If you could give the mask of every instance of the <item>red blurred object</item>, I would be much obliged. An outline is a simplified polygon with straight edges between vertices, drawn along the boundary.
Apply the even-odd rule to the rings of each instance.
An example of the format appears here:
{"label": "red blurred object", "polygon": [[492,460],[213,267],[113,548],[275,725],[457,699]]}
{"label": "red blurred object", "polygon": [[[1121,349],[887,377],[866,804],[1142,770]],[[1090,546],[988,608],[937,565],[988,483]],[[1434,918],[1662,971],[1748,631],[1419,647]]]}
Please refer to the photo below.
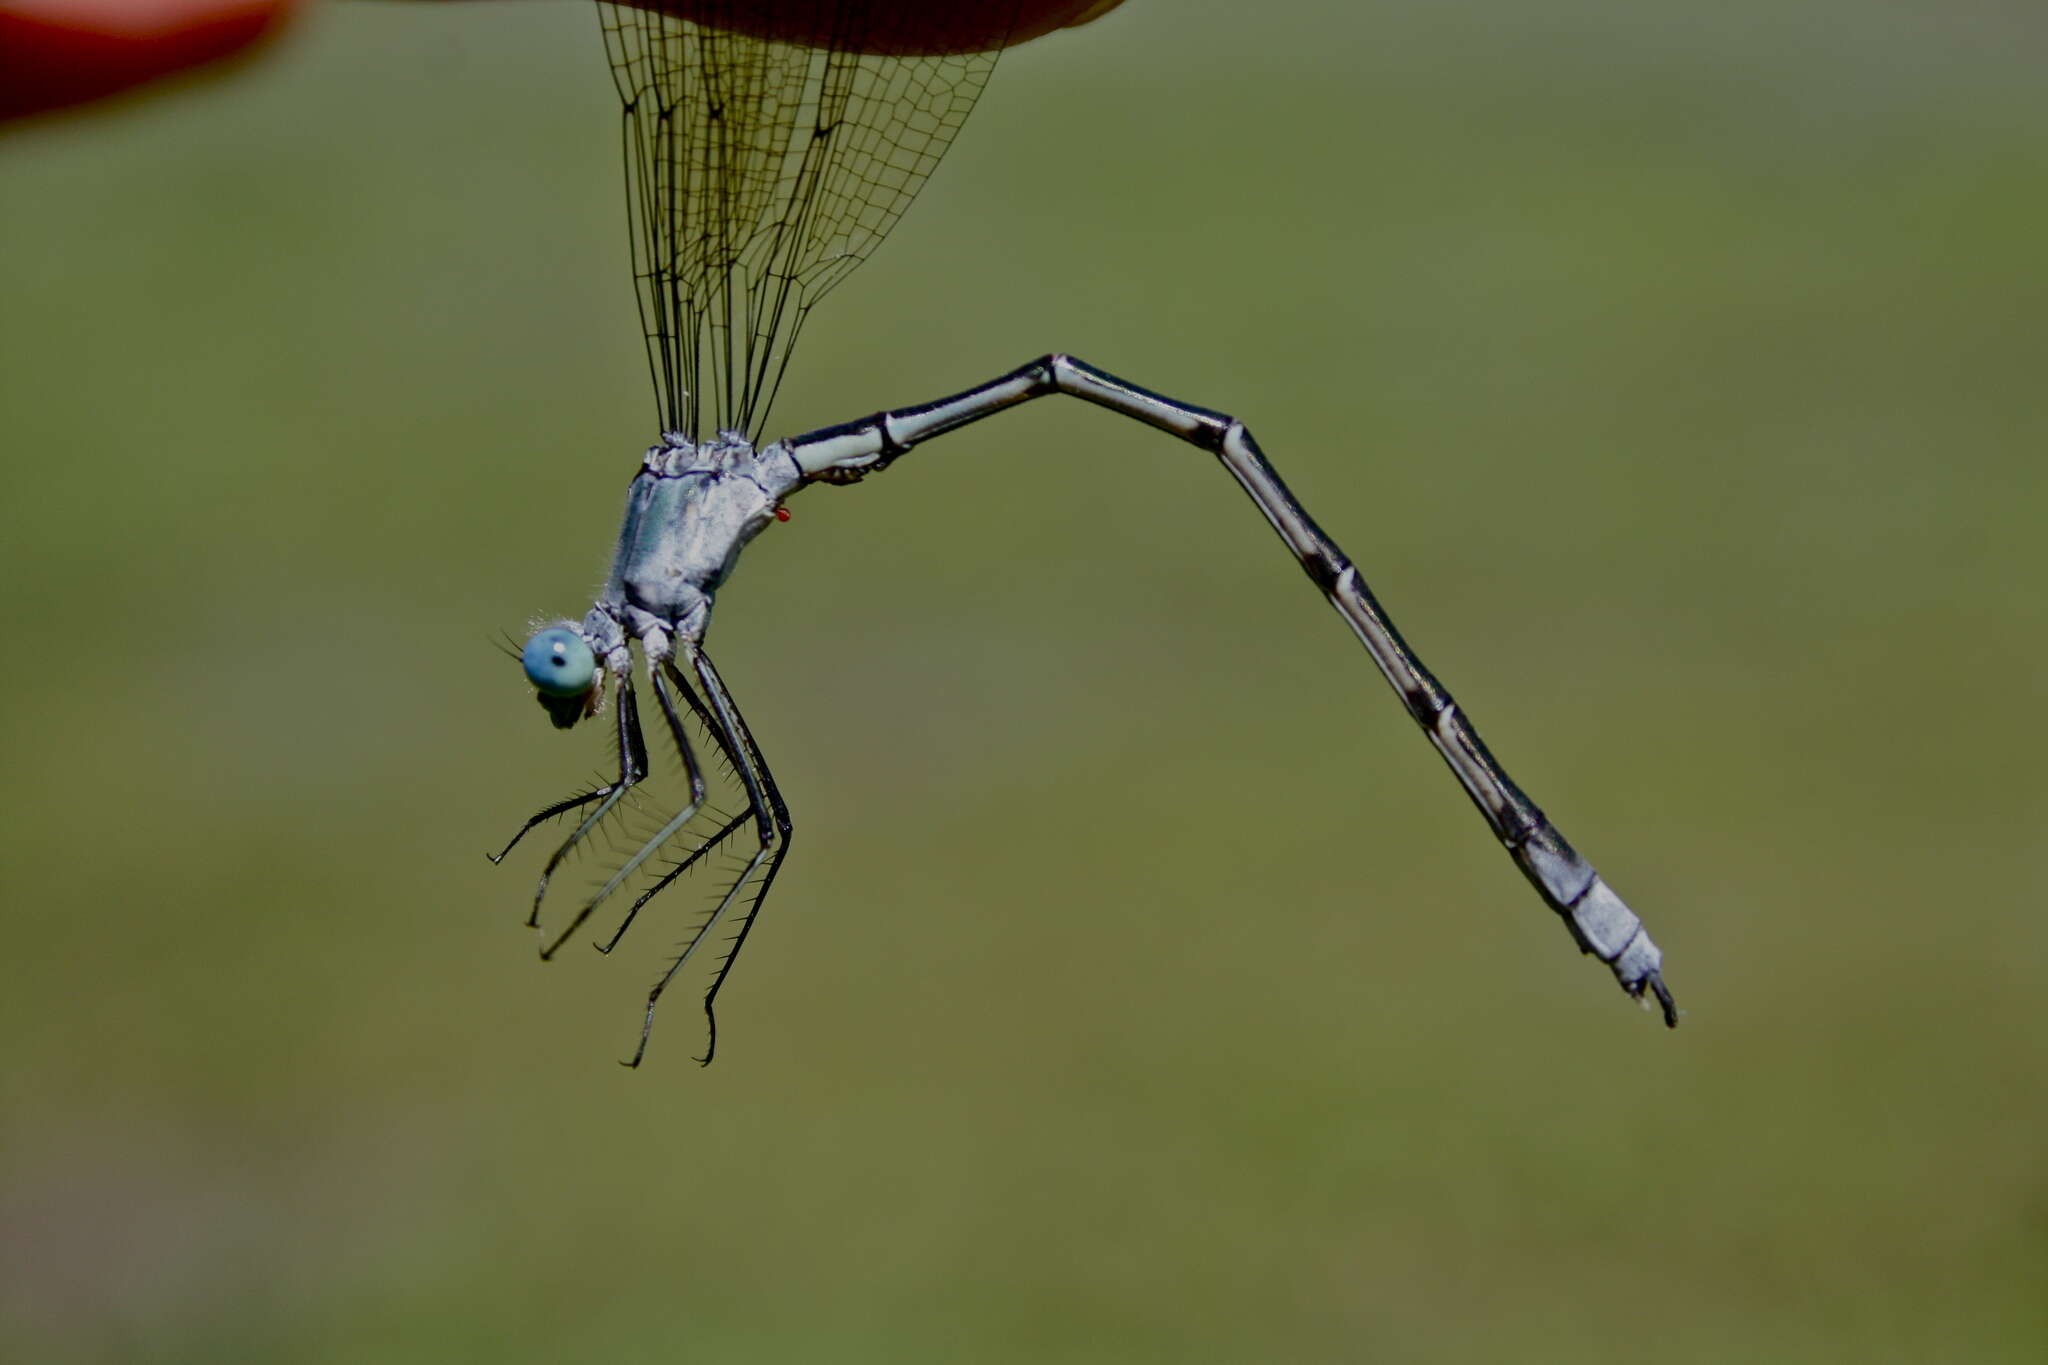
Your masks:
{"label": "red blurred object", "polygon": [[[0,0],[0,119],[87,102],[240,52],[273,31],[297,0]],[[1086,22],[1122,4],[1120,0],[623,0],[640,8],[675,14],[706,25],[762,38],[855,52],[903,56],[974,52],[1015,45],[1065,26]]]}
{"label": "red blurred object", "polygon": [[272,31],[292,6],[289,0],[0,0],[0,118],[58,108],[107,96],[154,79],[239,52]]}
{"label": "red blurred object", "polygon": [[1062,27],[1084,23],[1118,6],[1123,0],[621,0],[635,7],[678,15],[710,27],[808,46],[883,55],[930,55],[984,51],[1015,45]]}

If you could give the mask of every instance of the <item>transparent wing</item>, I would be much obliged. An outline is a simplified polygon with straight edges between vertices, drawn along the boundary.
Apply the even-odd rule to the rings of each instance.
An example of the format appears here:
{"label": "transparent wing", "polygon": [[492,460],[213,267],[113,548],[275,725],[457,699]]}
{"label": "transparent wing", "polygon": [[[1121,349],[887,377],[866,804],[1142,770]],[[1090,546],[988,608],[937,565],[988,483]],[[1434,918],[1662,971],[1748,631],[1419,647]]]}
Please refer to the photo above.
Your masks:
{"label": "transparent wing", "polygon": [[878,55],[867,51],[879,0],[774,0],[781,31],[826,38],[824,47],[737,32],[762,28],[762,0],[690,0],[691,18],[622,4],[599,4],[607,49],[624,106],[623,135],[635,269],[642,320],[664,429],[702,438],[727,429],[756,437],[786,368],[792,344],[810,308],[873,250],[900,217],[967,118],[997,59],[994,51],[944,55]]}

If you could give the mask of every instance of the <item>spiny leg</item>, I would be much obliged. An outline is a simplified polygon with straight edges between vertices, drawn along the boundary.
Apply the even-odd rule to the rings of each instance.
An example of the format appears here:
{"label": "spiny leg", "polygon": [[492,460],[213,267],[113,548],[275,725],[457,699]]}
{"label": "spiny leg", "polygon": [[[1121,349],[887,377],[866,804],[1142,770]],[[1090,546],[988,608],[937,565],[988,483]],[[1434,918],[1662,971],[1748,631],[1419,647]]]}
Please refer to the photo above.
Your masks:
{"label": "spiny leg", "polygon": [[[697,657],[701,674],[708,677],[710,689],[720,698],[752,762],[777,840],[777,849],[704,999],[710,1038],[702,1064],[708,1065],[715,1050],[716,1026],[713,1004],[751,931],[759,911],[787,855],[793,830],[790,814],[776,782],[747,723],[709,661],[699,653]],[[760,828],[764,841],[768,836],[768,825],[764,822]]]}
{"label": "spiny leg", "polygon": [[[660,673],[666,672],[681,691],[707,733],[715,733],[703,704],[685,679],[674,668],[671,661],[664,659],[649,679],[689,776],[690,796],[688,803],[638,850],[594,898],[592,905],[613,893],[619,885],[705,809],[706,791],[703,771]],[[722,834],[698,846],[688,857],[660,877],[651,887],[635,898],[608,940],[592,946],[606,955],[615,950],[643,906],[722,839]]]}
{"label": "spiny leg", "polygon": [[1605,962],[1629,996],[1655,995],[1667,1024],[1676,1027],[1678,1010],[1661,977],[1661,953],[1636,916],[1501,769],[1455,702],[1403,641],[1350,559],[1315,523],[1263,456],[1244,424],[1235,418],[1159,395],[1063,354],[1050,354],[977,388],[921,406],[894,410],[790,439],[785,446],[810,481],[851,482],[879,470],[922,441],[1027,401],[1057,393],[1074,396],[1155,427],[1214,454],[1244,489],[1335,609],[1343,616],[1520,868],[1548,905],[1562,917],[1580,948]]}
{"label": "spiny leg", "polygon": [[[698,843],[695,849],[669,869],[633,901],[619,927],[602,949],[608,953],[615,947],[640,910],[669,886],[721,847],[746,823],[755,818],[751,807],[729,818],[715,831]],[[676,669],[672,659],[664,662],[664,670],[689,703],[696,717],[718,745],[720,755],[727,755],[717,719],[705,706],[688,680]],[[738,782],[738,770],[732,758],[725,759],[728,773]]]}
{"label": "spiny leg", "polygon": [[642,908],[701,862],[717,851],[754,817],[751,810],[744,810],[725,820],[720,827],[700,841],[689,853],[674,864],[634,900],[619,928],[603,946],[601,950],[608,953],[613,950]]}
{"label": "spiny leg", "polygon": [[645,1056],[660,998],[682,967],[692,959],[737,902],[747,900],[739,928],[703,999],[709,1037],[700,1064],[708,1065],[716,1052],[715,999],[730,973],[787,853],[792,826],[780,792],[737,708],[708,657],[689,642],[677,646],[686,659],[708,705],[713,737],[734,769],[747,793],[748,811],[736,817],[692,856],[690,863],[731,836],[749,816],[754,820],[759,846],[732,884],[649,992],[640,1040],[632,1058],[622,1064],[636,1068]]}
{"label": "spiny leg", "polygon": [[[617,676],[616,739],[619,755],[619,775],[616,781],[560,806],[565,811],[594,800],[596,805],[547,860],[539,879],[527,925],[538,929],[541,907],[552,875],[563,861],[648,773],[648,761],[630,674],[622,673]],[[552,956],[560,940],[542,949],[543,960]]]}
{"label": "spiny leg", "polygon": [[502,863],[512,850],[529,832],[563,814],[600,799],[612,790],[612,784],[601,784],[590,791],[571,796],[542,809],[530,817],[499,852],[486,856],[493,865]]}
{"label": "spiny leg", "polygon": [[[615,948],[642,908],[667,888],[724,845],[746,823],[755,817],[749,808],[729,818],[715,831],[698,843],[695,849],[672,866],[632,902],[617,929],[600,950],[608,954]],[[672,661],[665,661],[664,669],[683,693],[705,729],[720,745],[719,753],[725,753],[717,723],[689,683],[675,668]],[[727,768],[733,769],[732,761],[727,759]]]}
{"label": "spiny leg", "polygon": [[[588,897],[569,922],[542,951],[543,958],[551,958],[606,900],[670,839],[697,815],[705,800],[705,783],[685,728],[664,685],[658,666],[650,662],[649,679],[689,783],[689,798],[684,807],[620,865],[594,894]],[[609,952],[632,919],[630,915],[608,943],[600,946],[600,951]],[[692,696],[692,706],[702,708]]]}
{"label": "spiny leg", "polygon": [[[500,864],[528,833],[563,814],[604,798],[625,780],[625,741],[621,735],[618,745],[621,755],[621,783],[601,784],[589,791],[576,794],[543,808],[530,817],[526,821],[499,852],[486,856],[493,865]],[[515,659],[521,658],[519,652],[507,646],[504,651]]]}

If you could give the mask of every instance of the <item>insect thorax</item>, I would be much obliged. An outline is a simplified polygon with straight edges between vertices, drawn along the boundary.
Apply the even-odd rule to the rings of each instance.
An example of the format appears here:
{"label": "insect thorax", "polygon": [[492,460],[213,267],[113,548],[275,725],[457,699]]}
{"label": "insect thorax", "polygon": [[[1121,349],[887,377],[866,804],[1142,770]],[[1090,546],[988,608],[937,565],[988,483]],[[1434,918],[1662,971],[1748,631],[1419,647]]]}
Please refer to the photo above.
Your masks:
{"label": "insect thorax", "polygon": [[662,444],[649,449],[630,487],[611,576],[599,605],[631,636],[648,642],[651,634],[701,640],[715,591],[729,576],[743,547],[775,518],[776,507],[802,482],[801,472],[783,444],[774,443],[758,451],[740,434],[726,431],[716,440],[697,444],[678,433],[665,434]]}

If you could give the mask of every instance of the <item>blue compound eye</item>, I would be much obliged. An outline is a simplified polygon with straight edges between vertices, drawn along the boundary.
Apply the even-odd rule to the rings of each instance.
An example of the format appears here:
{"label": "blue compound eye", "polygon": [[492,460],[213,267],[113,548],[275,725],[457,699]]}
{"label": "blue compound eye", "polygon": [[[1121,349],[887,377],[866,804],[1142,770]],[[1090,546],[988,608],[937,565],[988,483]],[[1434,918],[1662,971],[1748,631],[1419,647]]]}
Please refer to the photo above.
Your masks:
{"label": "blue compound eye", "polygon": [[580,696],[590,691],[596,672],[596,660],[588,644],[571,628],[557,626],[540,630],[530,638],[523,650],[522,663],[526,676],[543,695],[558,697]]}

